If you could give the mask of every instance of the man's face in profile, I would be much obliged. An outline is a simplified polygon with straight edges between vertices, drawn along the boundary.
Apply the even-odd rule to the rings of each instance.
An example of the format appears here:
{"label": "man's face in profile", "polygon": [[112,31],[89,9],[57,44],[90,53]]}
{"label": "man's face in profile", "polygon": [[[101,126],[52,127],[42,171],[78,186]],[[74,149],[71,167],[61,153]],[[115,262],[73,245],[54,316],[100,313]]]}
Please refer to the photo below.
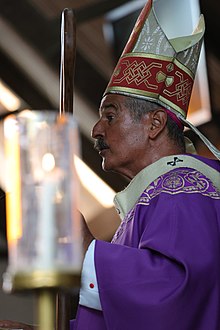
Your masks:
{"label": "man's face in profile", "polygon": [[146,154],[147,138],[147,131],[146,122],[134,120],[129,110],[125,104],[126,96],[115,94],[107,94],[102,100],[100,107],[100,119],[95,125],[92,131],[92,137],[96,140],[95,147],[103,159],[102,166],[105,171],[113,171],[131,178],[139,172],[141,164],[142,164],[144,155]]}

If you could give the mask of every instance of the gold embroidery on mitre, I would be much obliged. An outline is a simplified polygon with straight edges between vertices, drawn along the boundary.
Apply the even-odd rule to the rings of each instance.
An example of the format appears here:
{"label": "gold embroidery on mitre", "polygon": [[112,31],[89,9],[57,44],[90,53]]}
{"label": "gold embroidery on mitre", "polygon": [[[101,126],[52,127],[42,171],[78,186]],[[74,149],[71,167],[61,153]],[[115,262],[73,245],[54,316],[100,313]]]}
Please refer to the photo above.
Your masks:
{"label": "gold embroidery on mitre", "polygon": [[164,97],[161,95],[158,96],[158,102],[159,100],[160,104],[164,106],[169,110],[175,113],[175,111],[179,113],[185,118],[186,116],[186,112],[180,107],[175,104],[165,97]]}
{"label": "gold embroidery on mitre", "polygon": [[172,97],[176,97],[176,98],[179,103],[181,100],[183,105],[187,105],[189,101],[191,95],[192,85],[192,81],[190,81],[188,77],[186,78],[184,78],[184,76],[182,72],[176,70],[175,74],[179,79],[179,83],[176,83],[175,86],[175,90],[173,91],[172,92],[166,89],[163,92],[166,96],[170,98]]}
{"label": "gold embroidery on mitre", "polygon": [[118,68],[114,71],[113,76],[116,77],[120,74],[121,68],[120,67]]}
{"label": "gold embroidery on mitre", "polygon": [[166,78],[166,75],[161,71],[159,71],[156,76],[156,81],[159,83],[164,82]]}
{"label": "gold embroidery on mitre", "polygon": [[174,64],[173,63],[169,63],[166,68],[167,68],[168,73],[169,72],[172,72],[174,69]]}
{"label": "gold embroidery on mitre", "polygon": [[127,84],[131,84],[134,83],[138,86],[143,83],[147,86],[148,89],[158,90],[158,86],[155,84],[150,83],[150,79],[153,75],[151,72],[152,69],[157,68],[161,68],[163,64],[155,62],[152,62],[147,65],[144,60],[138,63],[136,60],[130,62],[129,59],[124,59],[120,64],[125,66],[125,68],[122,73],[122,77],[118,78],[114,80],[114,84],[121,84],[125,80]]}
{"label": "gold embroidery on mitre", "polygon": [[167,87],[170,87],[174,82],[174,77],[167,77],[165,83]]}

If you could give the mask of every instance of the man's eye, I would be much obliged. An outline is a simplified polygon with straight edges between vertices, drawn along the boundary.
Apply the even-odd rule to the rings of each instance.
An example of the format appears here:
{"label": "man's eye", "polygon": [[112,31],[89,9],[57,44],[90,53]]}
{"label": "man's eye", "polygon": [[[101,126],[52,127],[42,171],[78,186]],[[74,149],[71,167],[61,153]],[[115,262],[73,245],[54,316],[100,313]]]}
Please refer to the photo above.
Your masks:
{"label": "man's eye", "polygon": [[112,115],[107,115],[106,117],[109,123],[114,119],[114,116]]}

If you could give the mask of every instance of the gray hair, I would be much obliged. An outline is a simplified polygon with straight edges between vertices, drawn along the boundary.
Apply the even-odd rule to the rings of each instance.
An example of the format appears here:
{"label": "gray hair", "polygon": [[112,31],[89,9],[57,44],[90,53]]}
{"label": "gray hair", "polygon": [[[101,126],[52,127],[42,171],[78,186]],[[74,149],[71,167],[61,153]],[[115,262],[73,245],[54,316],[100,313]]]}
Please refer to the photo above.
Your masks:
{"label": "gray hair", "polygon": [[[140,121],[143,115],[149,112],[152,112],[162,107],[155,102],[151,102],[140,98],[136,98],[128,96],[125,100],[124,104],[129,110],[133,118],[136,122]],[[167,118],[167,122],[166,124],[169,138],[179,147],[180,147],[183,152],[185,152],[185,143],[183,131],[172,118],[168,115]]]}

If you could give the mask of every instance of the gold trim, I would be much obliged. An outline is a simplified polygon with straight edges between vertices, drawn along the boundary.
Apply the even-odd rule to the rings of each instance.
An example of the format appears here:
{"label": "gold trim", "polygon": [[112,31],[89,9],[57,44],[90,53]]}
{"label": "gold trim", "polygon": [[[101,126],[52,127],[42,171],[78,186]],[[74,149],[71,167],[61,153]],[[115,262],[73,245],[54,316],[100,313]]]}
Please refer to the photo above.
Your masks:
{"label": "gold trim", "polygon": [[186,115],[186,114],[184,110],[183,110],[174,103],[170,101],[163,97],[164,96],[159,95],[159,96],[158,100],[169,106],[172,109],[167,109],[169,110],[175,114],[177,114],[174,111],[174,110],[181,114],[185,119]]}
{"label": "gold trim", "polygon": [[135,53],[127,53],[122,56],[121,56],[120,60],[121,59],[128,57],[139,57],[143,58],[158,59],[164,61],[166,61],[170,63],[171,62],[172,64],[173,60],[173,57],[166,56],[162,55],[158,55],[147,53],[135,52],[137,53],[133,52]]}
{"label": "gold trim", "polygon": [[157,102],[159,103],[160,101],[161,106],[165,107],[166,109],[167,105],[169,108],[167,109],[171,111],[175,114],[174,110],[181,114],[185,119],[186,114],[184,111],[173,103],[169,101],[165,98],[160,95],[161,94],[156,93],[152,93],[141,90],[131,88],[127,87],[121,87],[115,86],[113,87],[108,87],[105,92],[105,96],[108,93],[120,92],[121,94],[130,96],[132,93],[134,97],[136,95],[137,97],[140,96],[143,98],[147,97],[149,101]]}
{"label": "gold trim", "polygon": [[153,99],[157,99],[159,94],[157,93],[152,93],[141,90],[131,88],[127,87],[121,87],[116,86],[112,87],[108,87],[106,90],[105,94],[109,92],[120,91],[122,93],[126,94],[127,91],[127,94],[131,94],[131,93],[142,96],[152,97]]}
{"label": "gold trim", "polygon": [[174,64],[188,75],[190,76],[193,81],[195,78],[195,74],[192,74],[194,73],[183,64],[181,62],[175,58],[174,57],[173,62]]}
{"label": "gold trim", "polygon": [[62,287],[65,288],[69,288],[80,287],[80,273],[51,271],[34,271],[36,272],[29,273],[21,272],[16,274],[12,274],[8,272],[4,274],[3,283],[3,287],[4,291],[8,292],[20,290],[51,288],[49,289]]}

